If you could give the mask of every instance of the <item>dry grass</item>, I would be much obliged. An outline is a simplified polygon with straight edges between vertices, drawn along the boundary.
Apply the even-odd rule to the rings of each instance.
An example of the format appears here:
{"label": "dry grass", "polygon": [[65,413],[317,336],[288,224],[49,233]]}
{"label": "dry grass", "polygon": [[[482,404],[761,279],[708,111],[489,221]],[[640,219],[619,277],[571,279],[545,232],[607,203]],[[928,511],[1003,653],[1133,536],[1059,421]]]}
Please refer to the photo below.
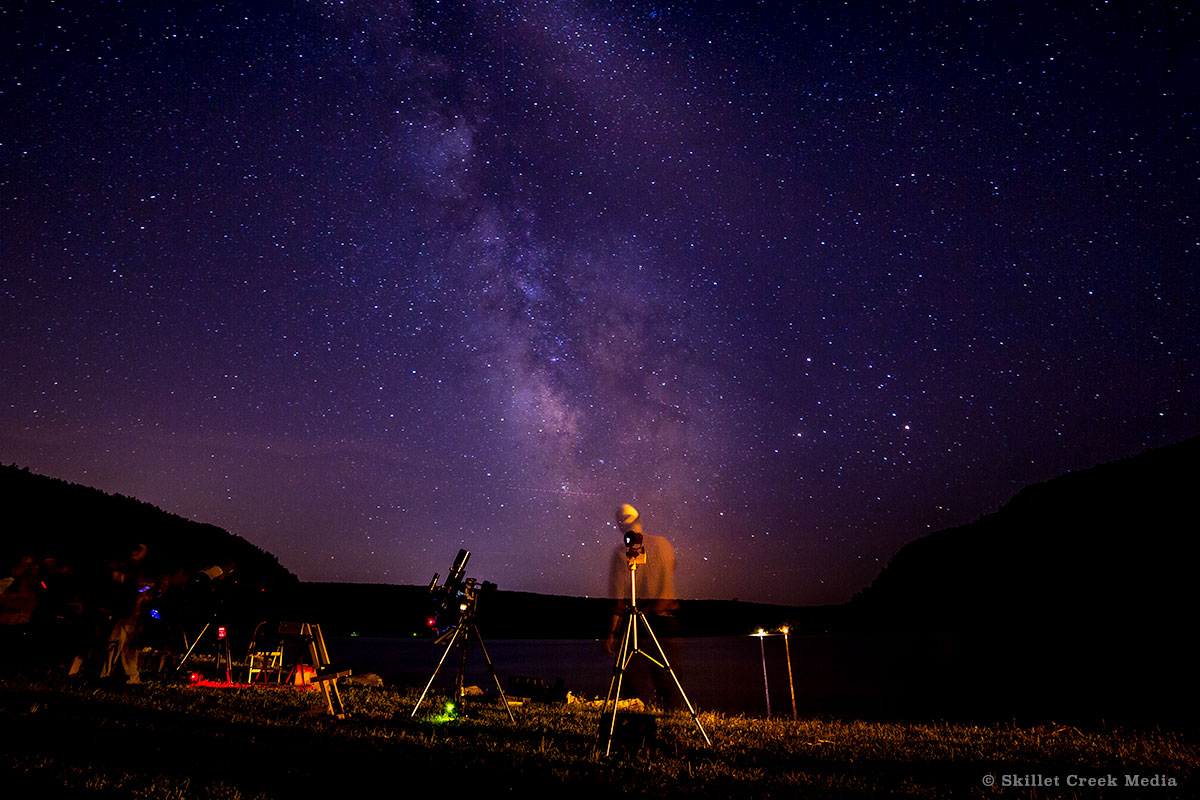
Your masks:
{"label": "dry grass", "polygon": [[[503,795],[526,791],[569,792],[572,798],[610,796],[617,791],[661,797],[1097,797],[1107,793],[1130,797],[1188,797],[1195,794],[1200,748],[1192,735],[1158,730],[1083,730],[1067,726],[1024,727],[1004,722],[974,725],[934,721],[891,723],[828,719],[785,720],[701,714],[714,745],[707,747],[687,714],[660,716],[656,744],[634,753],[622,752],[606,759],[597,752],[598,712],[571,706],[527,705],[516,710],[516,725],[494,703],[478,702],[467,718],[410,717],[415,691],[347,686],[343,693],[353,717],[341,722],[324,714],[320,693],[283,688],[207,689],[169,682],[121,688],[74,684],[41,675],[10,675],[0,680],[3,784],[52,794],[83,792],[130,798],[244,798],[313,796],[326,791],[338,797],[383,786],[396,793],[432,784],[451,790]],[[1002,788],[983,785],[989,774],[1001,783],[1006,775],[1058,778],[1058,788]],[[1069,777],[1100,778],[1112,775],[1122,784],[1117,790],[1066,787]],[[1126,774],[1171,778],[1176,787],[1125,788]],[[422,708],[441,715],[440,700]]]}

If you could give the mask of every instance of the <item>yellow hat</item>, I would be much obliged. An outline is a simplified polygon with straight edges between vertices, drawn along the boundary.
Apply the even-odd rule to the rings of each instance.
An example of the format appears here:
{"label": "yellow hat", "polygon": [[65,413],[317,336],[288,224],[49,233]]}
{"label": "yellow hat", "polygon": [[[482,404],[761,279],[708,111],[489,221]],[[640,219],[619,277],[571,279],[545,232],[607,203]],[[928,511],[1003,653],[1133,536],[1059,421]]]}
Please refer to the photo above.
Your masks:
{"label": "yellow hat", "polygon": [[634,524],[637,520],[639,516],[639,512],[631,504],[623,504],[616,510],[616,521],[623,526],[628,526]]}

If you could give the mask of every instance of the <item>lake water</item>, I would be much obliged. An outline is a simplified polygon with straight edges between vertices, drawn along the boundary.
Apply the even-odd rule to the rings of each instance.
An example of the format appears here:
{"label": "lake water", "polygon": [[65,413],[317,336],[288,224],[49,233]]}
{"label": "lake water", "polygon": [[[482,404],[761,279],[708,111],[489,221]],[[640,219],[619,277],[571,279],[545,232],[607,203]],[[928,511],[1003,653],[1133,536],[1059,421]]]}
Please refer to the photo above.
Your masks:
{"label": "lake water", "polygon": [[[772,714],[792,714],[786,651],[790,651],[797,710],[801,713],[843,713],[857,711],[886,715],[950,699],[955,690],[953,650],[945,636],[852,635],[790,635],[786,650],[783,636],[775,635],[762,640],[752,636],[674,639],[668,651],[675,672],[693,704],[700,709],[764,716],[768,708],[763,671],[765,659]],[[614,660],[597,640],[485,640],[486,648],[507,691],[510,676],[530,676],[553,686],[558,679],[578,697],[604,697],[611,679]],[[446,648],[424,639],[380,639],[353,637],[329,642],[333,662],[349,664],[357,673],[375,672],[390,685],[424,686]],[[485,688],[493,686],[477,644],[472,643],[468,652],[467,681]],[[457,646],[439,672],[435,687],[450,687],[458,664]]]}
{"label": "lake water", "polygon": [[[1183,636],[1074,634],[1053,631],[1036,635],[979,631],[968,634],[908,633],[872,633],[792,635],[788,638],[797,711],[802,715],[825,714],[869,719],[1010,718],[1087,722],[1113,721],[1194,726],[1200,715],[1200,683],[1194,680],[1194,660]],[[792,714],[784,639],[776,634],[763,640],[750,636],[674,639],[668,652],[681,683],[696,708],[734,714],[765,715],[767,711],[763,672],[764,655],[773,717]],[[506,691],[509,677],[533,677],[552,687],[560,677],[566,688],[582,698],[604,697],[612,676],[613,659],[597,640],[484,640]],[[355,637],[330,640],[331,657],[359,672],[376,672],[390,685],[423,687],[445,649],[426,639],[376,639]],[[487,689],[492,685],[476,644],[468,650],[468,682]],[[453,683],[458,648],[439,673],[435,687],[445,689]]]}

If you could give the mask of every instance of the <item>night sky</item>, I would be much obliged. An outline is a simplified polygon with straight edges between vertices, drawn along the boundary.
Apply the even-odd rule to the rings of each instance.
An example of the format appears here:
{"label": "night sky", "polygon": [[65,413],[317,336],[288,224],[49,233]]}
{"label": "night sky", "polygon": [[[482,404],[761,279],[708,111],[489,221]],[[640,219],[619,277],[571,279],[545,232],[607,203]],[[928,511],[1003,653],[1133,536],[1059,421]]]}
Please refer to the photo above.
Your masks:
{"label": "night sky", "polygon": [[899,3],[299,2],[288,3],[14,2],[0,5],[0,461],[140,499],[246,537],[305,580],[424,584],[464,546],[474,552],[467,573],[511,590],[604,595],[618,503],[637,504],[648,529],[674,541],[682,596],[802,603],[843,601],[870,582],[904,542],[993,511],[1024,485],[1200,434],[1197,21],[1191,3]]}

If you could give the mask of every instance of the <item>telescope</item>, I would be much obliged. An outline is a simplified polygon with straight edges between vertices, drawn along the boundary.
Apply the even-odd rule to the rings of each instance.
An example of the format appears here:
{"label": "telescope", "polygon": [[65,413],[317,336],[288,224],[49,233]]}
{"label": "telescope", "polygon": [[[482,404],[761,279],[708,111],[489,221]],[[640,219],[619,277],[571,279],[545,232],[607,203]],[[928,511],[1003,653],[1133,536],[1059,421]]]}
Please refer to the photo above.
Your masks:
{"label": "telescope", "polygon": [[464,617],[471,614],[476,602],[478,591],[490,591],[496,589],[496,584],[485,581],[480,583],[475,578],[465,578],[465,568],[471,552],[465,549],[460,549],[443,584],[438,586],[439,573],[435,573],[429,586],[431,601],[431,611],[426,621],[429,628],[434,631],[438,639],[457,626]]}
{"label": "telescope", "polygon": [[455,684],[455,700],[461,706],[465,696],[464,684],[468,641],[473,637],[479,647],[511,721],[515,721],[499,680],[478,629],[475,619],[480,592],[488,592],[496,589],[496,584],[465,577],[465,566],[471,554],[467,549],[460,549],[443,584],[438,586],[439,573],[435,573],[429,587],[432,608],[426,622],[435,634],[435,643],[446,643],[446,648],[418,700],[410,716],[415,716],[447,656],[456,643],[462,648]]}

